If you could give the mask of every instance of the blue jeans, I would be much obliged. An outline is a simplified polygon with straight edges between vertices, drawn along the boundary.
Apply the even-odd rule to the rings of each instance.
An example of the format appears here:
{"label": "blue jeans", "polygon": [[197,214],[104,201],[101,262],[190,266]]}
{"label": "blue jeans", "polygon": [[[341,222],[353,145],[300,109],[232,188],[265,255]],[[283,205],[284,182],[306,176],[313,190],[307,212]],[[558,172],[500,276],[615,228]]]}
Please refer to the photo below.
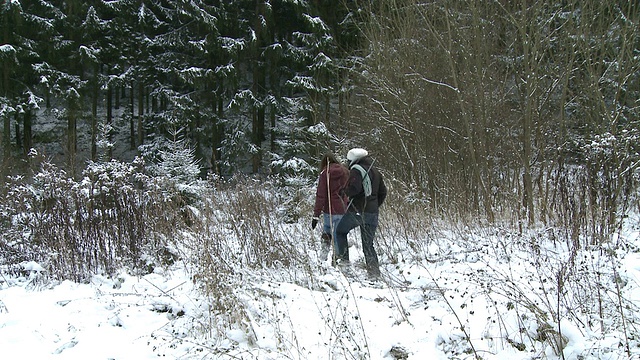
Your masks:
{"label": "blue jeans", "polygon": [[365,259],[368,272],[376,274],[379,274],[379,266],[377,254],[374,247],[374,238],[378,223],[378,213],[367,213],[361,214],[349,212],[343,216],[336,229],[336,234],[335,238],[337,258],[344,260],[349,260],[347,236],[350,231],[356,227],[360,227],[363,252]]}
{"label": "blue jeans", "polygon": [[[334,245],[335,243],[337,226],[343,217],[343,214],[335,214],[331,215],[324,213],[323,216],[323,227],[322,232],[325,234],[330,234],[332,239],[334,239]],[[337,244],[334,248],[337,249]]]}

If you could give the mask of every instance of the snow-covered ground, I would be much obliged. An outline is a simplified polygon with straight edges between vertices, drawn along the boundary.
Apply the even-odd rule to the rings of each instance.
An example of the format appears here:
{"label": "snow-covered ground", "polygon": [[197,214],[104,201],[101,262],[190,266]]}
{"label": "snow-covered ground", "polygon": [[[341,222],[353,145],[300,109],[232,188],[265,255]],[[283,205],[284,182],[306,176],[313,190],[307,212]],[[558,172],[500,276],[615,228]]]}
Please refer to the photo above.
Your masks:
{"label": "snow-covered ground", "polygon": [[[510,238],[488,233],[483,237],[472,237],[465,245],[452,238],[432,239],[428,248],[430,260],[414,261],[408,248],[394,263],[383,257],[384,282],[370,283],[364,280],[360,247],[352,244],[353,276],[346,277],[337,269],[311,259],[309,269],[277,269],[243,273],[234,290],[238,303],[242,304],[243,314],[225,314],[242,319],[243,326],[227,327],[217,324],[209,300],[197,290],[184,263],[143,276],[131,276],[124,271],[116,278],[93,277],[89,283],[53,282],[42,280],[37,264],[27,263],[22,276],[4,275],[0,280],[0,353],[2,359],[210,359],[473,359],[475,354],[483,359],[561,359],[553,350],[558,328],[565,338],[564,359],[601,359],[638,358],[640,352],[635,334],[637,307],[640,303],[640,255],[628,249],[615,255],[614,260],[598,251],[582,252],[572,255],[560,244],[540,243],[540,256],[534,256]],[[573,261],[576,269],[601,267],[602,282],[602,294],[584,294],[566,284],[558,297],[557,280],[566,261]],[[630,231],[621,235],[625,243],[638,245],[638,232]],[[596,304],[602,299],[604,307],[590,312],[583,307],[589,298]],[[620,290],[617,294],[609,276],[619,279]],[[580,277],[576,273],[563,277],[567,282]],[[548,259],[544,254],[553,254],[558,263]],[[609,318],[598,318],[598,314],[614,314]],[[625,323],[617,315],[625,313]],[[627,343],[632,354],[625,354]],[[622,311],[613,305],[624,304]],[[589,261],[580,266],[581,258]]]}

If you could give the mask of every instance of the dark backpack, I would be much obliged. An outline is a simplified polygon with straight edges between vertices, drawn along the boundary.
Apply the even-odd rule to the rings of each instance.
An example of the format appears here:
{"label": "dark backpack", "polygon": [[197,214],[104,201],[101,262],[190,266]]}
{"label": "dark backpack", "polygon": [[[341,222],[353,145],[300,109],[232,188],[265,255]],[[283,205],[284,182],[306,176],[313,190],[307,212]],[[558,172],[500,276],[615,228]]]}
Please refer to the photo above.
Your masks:
{"label": "dark backpack", "polygon": [[371,180],[369,176],[369,170],[371,169],[371,165],[368,170],[365,170],[362,166],[358,164],[351,165],[351,169],[357,169],[361,174],[363,180],[362,181],[363,189],[366,197],[370,196],[372,193],[372,185]]}

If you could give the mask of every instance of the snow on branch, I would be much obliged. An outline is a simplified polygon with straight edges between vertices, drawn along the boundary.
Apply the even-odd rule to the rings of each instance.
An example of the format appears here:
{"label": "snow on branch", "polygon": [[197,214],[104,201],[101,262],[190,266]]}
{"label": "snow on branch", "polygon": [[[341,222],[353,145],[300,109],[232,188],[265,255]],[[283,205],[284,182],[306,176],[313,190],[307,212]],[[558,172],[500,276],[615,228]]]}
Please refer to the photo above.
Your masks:
{"label": "snow on branch", "polygon": [[0,118],[5,118],[3,117],[7,116],[16,112],[16,109],[13,107],[3,103],[1,107],[0,105]]}
{"label": "snow on branch", "polygon": [[99,62],[98,57],[100,50],[92,47],[89,47],[82,45],[79,48],[79,50],[80,54],[83,59],[88,59],[93,62],[97,63]]}
{"label": "snow on branch", "polygon": [[16,55],[16,50],[12,45],[8,44],[2,44],[4,45],[0,45],[0,60],[4,60],[11,59],[17,62]]}
{"label": "snow on branch", "polygon": [[215,68],[214,73],[217,75],[229,76],[230,75],[235,71],[235,67],[233,64],[229,63],[229,64],[218,66]]}
{"label": "snow on branch", "polygon": [[244,104],[248,104],[251,106],[262,106],[262,104],[254,95],[252,91],[248,89],[243,89],[245,90],[240,90],[234,94],[234,96],[230,102],[227,108],[242,108]]}
{"label": "snow on branch", "polygon": [[313,17],[307,14],[303,14],[304,19],[309,23],[314,30],[325,32],[329,32],[329,29],[323,20],[319,17]]}
{"label": "snow on branch", "polygon": [[296,75],[293,79],[287,81],[287,85],[291,86],[297,89],[300,89],[308,91],[321,92],[328,90],[323,87],[317,85],[314,79],[310,76]]}
{"label": "snow on branch", "polygon": [[192,84],[195,80],[204,78],[208,76],[212,73],[212,70],[206,68],[196,67],[191,67],[187,68],[178,70],[180,77],[185,81]]}
{"label": "snow on branch", "polygon": [[430,84],[441,86],[448,88],[452,90],[457,93],[461,92],[460,91],[459,89],[453,86],[446,83],[433,80],[427,78],[417,73],[412,73],[408,74],[405,74],[406,77],[414,77],[419,79]]}
{"label": "snow on branch", "polygon": [[244,50],[246,46],[246,42],[245,39],[237,39],[229,37],[220,37],[219,39],[222,45],[222,49],[232,53],[238,52]]}

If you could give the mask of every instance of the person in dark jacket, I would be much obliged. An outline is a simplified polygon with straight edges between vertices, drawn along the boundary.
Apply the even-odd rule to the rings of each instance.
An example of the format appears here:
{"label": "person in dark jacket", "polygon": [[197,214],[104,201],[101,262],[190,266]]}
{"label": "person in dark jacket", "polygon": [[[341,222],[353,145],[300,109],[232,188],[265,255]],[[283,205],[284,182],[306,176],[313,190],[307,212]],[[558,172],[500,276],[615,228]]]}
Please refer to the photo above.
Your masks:
{"label": "person in dark jacket", "polygon": [[315,229],[319,221],[319,216],[323,214],[322,245],[320,255],[321,262],[326,260],[331,246],[331,240],[335,238],[335,230],[337,225],[345,213],[347,205],[347,198],[344,192],[349,176],[349,171],[345,166],[338,162],[333,154],[327,153],[322,159],[320,163],[320,173],[316,192],[315,203],[313,212],[312,229]]}
{"label": "person in dark jacket", "polygon": [[[377,279],[380,275],[378,259],[374,244],[374,238],[378,223],[379,209],[386,199],[387,191],[382,175],[373,165],[373,160],[365,149],[355,148],[350,150],[347,155],[350,171],[349,181],[345,191],[350,200],[347,211],[336,228],[336,241],[337,257],[339,261],[348,263],[349,259],[347,236],[352,229],[360,227],[363,252],[369,277]],[[370,185],[370,195],[365,194],[365,188]],[[360,165],[360,170],[354,165]],[[364,177],[361,171],[365,170]],[[370,180],[370,184],[365,183]]]}

